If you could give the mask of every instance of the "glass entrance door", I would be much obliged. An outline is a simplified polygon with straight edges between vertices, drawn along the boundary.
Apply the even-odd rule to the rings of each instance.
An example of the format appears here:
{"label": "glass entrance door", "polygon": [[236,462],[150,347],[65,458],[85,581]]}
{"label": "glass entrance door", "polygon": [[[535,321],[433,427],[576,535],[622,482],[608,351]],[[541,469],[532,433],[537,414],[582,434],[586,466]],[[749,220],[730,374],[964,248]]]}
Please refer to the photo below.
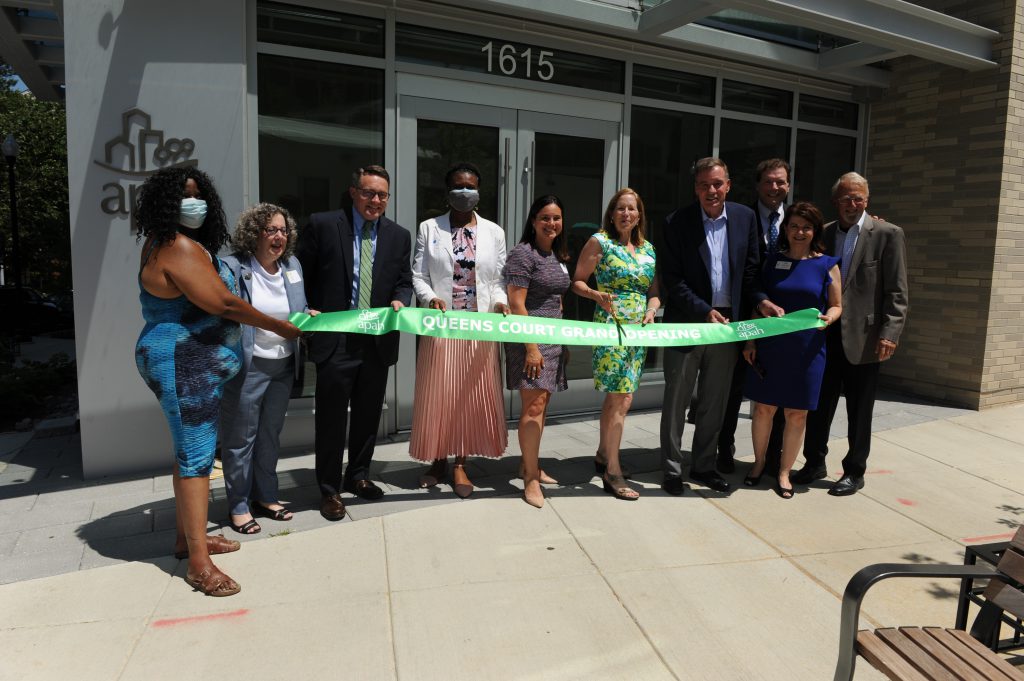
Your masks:
{"label": "glass entrance door", "polygon": [[[565,206],[565,227],[568,231],[572,271],[581,248],[599,226],[605,202],[617,189],[619,124],[614,122],[409,96],[400,97],[398,170],[394,190],[398,202],[398,222],[413,231],[421,221],[446,212],[444,174],[448,167],[459,161],[473,162],[482,170],[479,214],[502,225],[510,251],[522,237],[526,216],[534,198],[543,194],[556,194]],[[551,402],[553,414],[600,409],[601,395],[593,390],[589,347],[573,347],[569,368],[570,389]],[[415,359],[415,339],[405,337],[397,374],[398,427],[407,427],[411,422]],[[565,318],[591,320],[593,303],[568,294],[565,299]],[[505,395],[510,418],[519,417],[518,393]]]}

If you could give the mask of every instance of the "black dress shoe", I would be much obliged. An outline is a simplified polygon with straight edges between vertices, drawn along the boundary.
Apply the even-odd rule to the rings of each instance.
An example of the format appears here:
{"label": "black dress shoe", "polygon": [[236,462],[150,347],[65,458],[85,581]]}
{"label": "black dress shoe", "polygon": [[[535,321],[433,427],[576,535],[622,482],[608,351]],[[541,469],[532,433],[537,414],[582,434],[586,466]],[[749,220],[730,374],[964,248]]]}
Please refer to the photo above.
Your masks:
{"label": "black dress shoe", "polygon": [[364,479],[351,482],[346,482],[344,486],[344,490],[365,500],[379,500],[384,494],[382,489],[369,480]]}
{"label": "black dress shoe", "polygon": [[822,466],[812,467],[805,466],[799,470],[792,473],[790,477],[791,482],[795,484],[805,485],[820,479],[827,478],[827,469],[823,464]]}
{"label": "black dress shoe", "polygon": [[684,494],[687,488],[680,477],[672,477],[670,478],[666,478],[662,484],[662,489],[671,495],[678,496]]}
{"label": "black dress shoe", "polygon": [[715,471],[713,470],[707,472],[699,473],[695,472],[691,472],[690,476],[690,480],[705,486],[714,491],[722,493],[727,493],[731,491],[731,485]]}
{"label": "black dress shoe", "polygon": [[863,488],[865,483],[863,477],[855,477],[844,475],[828,489],[828,494],[834,496],[847,496],[855,494],[859,490]]}
{"label": "black dress shoe", "polygon": [[321,515],[326,519],[332,521],[337,521],[343,519],[346,513],[345,505],[339,493],[332,495],[326,495],[322,497],[320,508]]}

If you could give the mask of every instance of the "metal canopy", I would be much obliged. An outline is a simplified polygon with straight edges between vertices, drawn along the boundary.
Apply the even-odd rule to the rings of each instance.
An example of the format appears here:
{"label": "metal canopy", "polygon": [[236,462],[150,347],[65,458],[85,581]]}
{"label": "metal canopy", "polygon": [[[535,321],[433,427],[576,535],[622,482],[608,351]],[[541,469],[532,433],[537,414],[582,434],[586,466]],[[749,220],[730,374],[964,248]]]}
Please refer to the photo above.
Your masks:
{"label": "metal canopy", "polygon": [[[888,70],[869,65],[906,54],[965,70],[979,70],[996,66],[992,58],[992,42],[1000,33],[903,0],[663,0],[509,0],[469,0],[471,6],[520,18],[527,17],[557,26],[569,26],[705,55],[710,54],[735,61],[775,67],[784,72],[841,80],[852,85],[887,86],[889,78]],[[768,22],[799,26],[854,41],[839,48],[810,50],[759,37],[697,24],[724,10],[738,10],[762,17]]]}
{"label": "metal canopy", "polygon": [[35,97],[41,100],[61,100],[64,96],[64,45],[63,0],[0,0],[0,58],[11,66]]}

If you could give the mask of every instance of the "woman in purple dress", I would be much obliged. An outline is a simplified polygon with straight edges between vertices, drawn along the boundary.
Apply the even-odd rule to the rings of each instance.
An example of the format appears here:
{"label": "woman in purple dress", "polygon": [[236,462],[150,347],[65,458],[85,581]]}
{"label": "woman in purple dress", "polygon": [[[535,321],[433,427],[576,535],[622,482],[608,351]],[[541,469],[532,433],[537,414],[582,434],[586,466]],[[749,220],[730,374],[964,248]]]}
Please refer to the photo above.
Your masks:
{"label": "woman in purple dress", "polygon": [[[508,255],[505,272],[509,304],[513,314],[558,319],[562,318],[562,298],[569,286],[567,239],[563,231],[563,209],[561,201],[554,195],[546,195],[535,200],[529,211],[521,241]],[[522,461],[522,475],[524,482],[524,500],[533,507],[543,508],[544,498],[541,483],[556,483],[539,467],[539,447],[551,393],[567,390],[565,346],[533,343],[505,343],[507,388],[520,390],[522,406],[518,432]]]}
{"label": "woman in purple dress", "polygon": [[[804,437],[807,411],[816,409],[825,362],[825,334],[821,330],[811,329],[747,342],[743,354],[753,370],[748,372],[744,394],[753,402],[752,433],[755,462],[743,484],[756,487],[765,468],[765,454],[775,412],[779,407],[783,407],[786,420],[776,494],[785,499],[793,498],[793,490],[789,476]],[[777,243],[777,251],[766,258],[762,271],[762,289],[774,303],[790,311],[817,308],[827,327],[841,316],[841,281],[837,258],[826,255],[822,239],[823,219],[821,212],[810,202],[798,202],[787,208]]]}

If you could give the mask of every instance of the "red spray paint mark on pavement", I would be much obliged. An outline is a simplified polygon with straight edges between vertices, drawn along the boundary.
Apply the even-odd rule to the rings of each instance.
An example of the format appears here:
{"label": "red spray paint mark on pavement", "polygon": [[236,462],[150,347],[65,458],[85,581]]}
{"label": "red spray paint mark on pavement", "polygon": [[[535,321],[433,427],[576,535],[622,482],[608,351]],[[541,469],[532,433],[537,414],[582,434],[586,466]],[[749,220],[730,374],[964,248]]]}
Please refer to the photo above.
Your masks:
{"label": "red spray paint mark on pavement", "polygon": [[887,469],[877,469],[873,470],[868,470],[865,474],[892,474],[894,471]]}
{"label": "red spray paint mark on pavement", "polygon": [[993,535],[973,537],[963,538],[960,540],[966,543],[989,542],[1009,539],[1013,537],[1015,533],[1013,532]]}
{"label": "red spray paint mark on pavement", "polygon": [[189,617],[165,619],[155,621],[151,624],[155,628],[160,628],[180,625],[183,624],[191,624],[206,621],[216,620],[240,617],[248,614],[249,609],[240,609],[235,611]]}
{"label": "red spray paint mark on pavement", "polygon": [[905,506],[916,506],[917,502],[909,499],[901,498],[897,498],[896,501],[901,504]]}

